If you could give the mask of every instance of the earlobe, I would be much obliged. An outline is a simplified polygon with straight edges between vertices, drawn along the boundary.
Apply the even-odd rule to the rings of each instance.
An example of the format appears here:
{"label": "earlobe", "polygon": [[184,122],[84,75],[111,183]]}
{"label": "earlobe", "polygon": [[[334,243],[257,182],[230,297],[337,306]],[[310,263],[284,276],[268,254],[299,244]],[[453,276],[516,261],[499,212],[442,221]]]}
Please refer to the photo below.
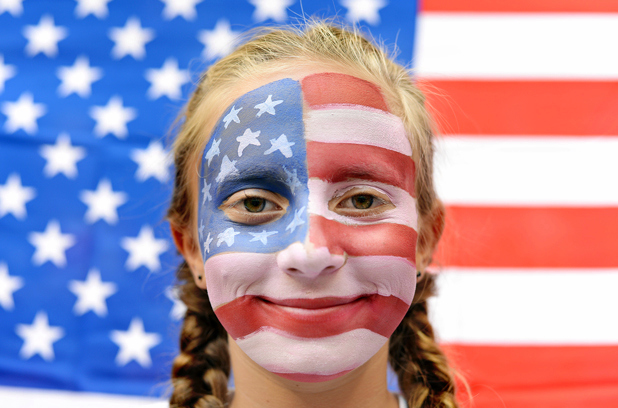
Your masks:
{"label": "earlobe", "polygon": [[199,245],[193,234],[186,228],[170,223],[173,240],[179,252],[183,257],[191,270],[195,284],[202,289],[206,289],[206,285],[204,275],[204,270],[203,261]]}

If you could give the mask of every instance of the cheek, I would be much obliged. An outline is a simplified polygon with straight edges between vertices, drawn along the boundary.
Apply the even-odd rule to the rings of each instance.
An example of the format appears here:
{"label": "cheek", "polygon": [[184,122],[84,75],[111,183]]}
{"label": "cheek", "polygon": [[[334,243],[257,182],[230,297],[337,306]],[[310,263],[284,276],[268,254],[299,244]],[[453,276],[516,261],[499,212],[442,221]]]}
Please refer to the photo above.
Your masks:
{"label": "cheek", "polygon": [[388,223],[358,226],[347,225],[318,216],[312,215],[310,218],[309,239],[316,247],[327,247],[331,253],[338,254],[346,253],[350,256],[394,256],[407,259],[414,265],[415,261],[417,234],[415,230],[405,225]]}

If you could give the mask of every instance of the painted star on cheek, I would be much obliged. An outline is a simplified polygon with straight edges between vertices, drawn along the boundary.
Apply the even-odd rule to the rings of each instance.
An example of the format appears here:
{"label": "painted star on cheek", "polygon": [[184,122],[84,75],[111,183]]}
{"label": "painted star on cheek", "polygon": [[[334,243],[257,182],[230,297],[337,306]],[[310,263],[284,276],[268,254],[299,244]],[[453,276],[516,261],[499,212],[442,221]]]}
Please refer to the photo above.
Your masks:
{"label": "painted star on cheek", "polygon": [[299,226],[305,223],[305,222],[301,217],[301,216],[305,210],[305,206],[304,206],[300,209],[295,211],[294,218],[286,228],[286,231],[289,230],[292,232]]}
{"label": "painted star on cheek", "polygon": [[240,118],[239,120],[238,114],[242,108],[242,107],[235,109],[235,105],[234,107],[233,105],[229,113],[225,116],[223,120],[225,122],[224,126],[226,130],[228,126],[232,121],[236,123],[240,123]]}
{"label": "painted star on cheek", "polygon": [[206,239],[204,243],[204,249],[208,254],[210,251],[210,245],[212,242],[214,238],[212,238],[210,232],[209,232]]}
{"label": "painted star on cheek", "polygon": [[234,244],[234,237],[240,233],[235,231],[232,227],[226,229],[223,233],[218,234],[217,239],[218,239],[217,243],[217,247],[218,247],[222,244],[221,243],[225,242],[228,246],[229,247]]}
{"label": "painted star on cheek", "polygon": [[229,175],[239,173],[235,165],[237,161],[235,160],[231,161],[226,154],[222,161],[219,174],[216,178],[216,182],[221,182]]}
{"label": "painted star on cheek", "polygon": [[214,139],[213,143],[208,151],[205,156],[205,158],[208,162],[208,166],[210,166],[210,164],[215,155],[217,157],[220,153],[219,145],[221,141],[221,139]]}
{"label": "painted star on cheek", "polygon": [[281,134],[280,138],[274,139],[270,139],[271,147],[263,153],[264,155],[268,155],[278,150],[285,156],[283,157],[289,158],[293,156],[291,148],[296,143],[292,142],[288,142],[286,134]]}
{"label": "painted star on cheek", "polygon": [[237,137],[236,139],[239,143],[238,150],[238,156],[241,157],[244,150],[248,145],[260,146],[260,142],[257,139],[261,131],[252,132],[248,127],[242,136]]}
{"label": "painted star on cheek", "polygon": [[202,204],[205,204],[206,200],[211,201],[212,201],[212,197],[210,193],[211,184],[208,184],[205,179],[204,182],[204,184],[202,189],[203,199]]}
{"label": "painted star on cheek", "polygon": [[276,231],[269,231],[263,230],[262,232],[258,233],[250,233],[253,237],[250,241],[250,242],[259,241],[266,246],[267,242],[267,238],[270,236],[279,233]]}
{"label": "painted star on cheek", "polygon": [[266,100],[265,102],[255,105],[254,109],[259,109],[259,111],[256,115],[256,117],[260,117],[263,113],[268,113],[272,115],[275,115],[275,111],[274,107],[282,103],[284,101],[282,100],[272,101],[272,95],[269,95]]}

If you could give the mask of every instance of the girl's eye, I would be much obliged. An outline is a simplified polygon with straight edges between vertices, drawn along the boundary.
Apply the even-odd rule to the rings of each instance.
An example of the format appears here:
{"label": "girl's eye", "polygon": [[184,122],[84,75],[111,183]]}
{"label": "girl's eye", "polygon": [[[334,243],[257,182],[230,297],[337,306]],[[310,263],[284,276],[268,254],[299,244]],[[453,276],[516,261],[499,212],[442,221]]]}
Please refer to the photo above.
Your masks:
{"label": "girl's eye", "polygon": [[351,196],[351,201],[355,209],[367,209],[371,207],[374,201],[373,196],[366,194],[362,194],[360,195],[356,195],[352,197]]}
{"label": "girl's eye", "polygon": [[386,194],[380,191],[370,188],[354,188],[345,192],[342,196],[332,199],[329,205],[330,210],[347,217],[367,217],[376,216],[388,210],[395,208]]}
{"label": "girl's eye", "polygon": [[276,220],[280,218],[284,215],[289,204],[288,200],[283,197],[268,190],[254,189],[248,189],[239,191],[233,194],[219,207],[231,221],[242,224],[249,225],[259,225],[268,223]]}
{"label": "girl's eye", "polygon": [[244,207],[250,212],[255,213],[263,211],[266,206],[266,200],[262,198],[258,197],[252,197],[244,200]]}

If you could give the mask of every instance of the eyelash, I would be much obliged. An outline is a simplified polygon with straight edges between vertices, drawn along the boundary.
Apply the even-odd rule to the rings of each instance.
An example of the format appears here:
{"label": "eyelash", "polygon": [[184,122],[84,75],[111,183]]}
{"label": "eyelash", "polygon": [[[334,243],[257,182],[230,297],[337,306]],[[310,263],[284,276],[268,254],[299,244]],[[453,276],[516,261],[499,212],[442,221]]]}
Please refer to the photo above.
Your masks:
{"label": "eyelash", "polygon": [[[259,225],[268,223],[274,221],[284,215],[289,202],[284,198],[267,190],[250,189],[237,192],[231,195],[220,207],[226,214],[230,220],[241,224],[250,225]],[[246,207],[246,201],[253,198],[264,200],[264,208],[258,212],[251,212]]]}
{"label": "eyelash", "polygon": [[[365,188],[352,188],[342,195],[329,203],[329,206],[332,211],[344,216],[359,218],[376,216],[394,207],[389,198],[384,194],[372,189],[369,191]],[[372,201],[369,207],[365,209],[361,208],[355,208],[352,199],[361,196],[370,196]],[[349,203],[351,206],[344,206],[345,203]]]}

